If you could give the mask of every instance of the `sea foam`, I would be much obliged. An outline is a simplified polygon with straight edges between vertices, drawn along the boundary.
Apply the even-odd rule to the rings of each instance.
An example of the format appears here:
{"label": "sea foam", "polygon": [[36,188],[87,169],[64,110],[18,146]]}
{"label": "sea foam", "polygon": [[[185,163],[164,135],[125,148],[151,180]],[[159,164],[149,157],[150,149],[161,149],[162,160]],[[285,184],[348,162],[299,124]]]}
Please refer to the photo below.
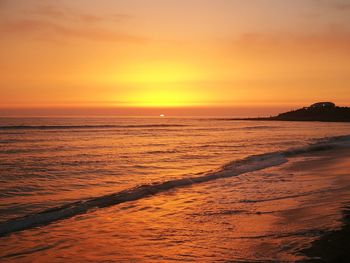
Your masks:
{"label": "sea foam", "polygon": [[257,155],[249,156],[243,159],[233,161],[224,165],[215,172],[205,173],[201,175],[193,177],[189,177],[161,182],[157,182],[150,184],[141,185],[130,189],[107,195],[96,197],[67,204],[22,217],[13,219],[0,223],[0,236],[27,229],[48,224],[60,220],[72,217],[79,214],[87,213],[89,210],[106,207],[130,201],[141,199],[145,197],[153,195],[172,189],[207,182],[213,180],[235,176],[246,173],[263,169],[282,164],[288,161],[288,157],[291,157],[306,153],[310,153],[339,148],[344,147],[350,147],[350,136],[337,136],[339,137],[324,138],[313,144],[298,148],[290,149],[283,151],[273,152]]}

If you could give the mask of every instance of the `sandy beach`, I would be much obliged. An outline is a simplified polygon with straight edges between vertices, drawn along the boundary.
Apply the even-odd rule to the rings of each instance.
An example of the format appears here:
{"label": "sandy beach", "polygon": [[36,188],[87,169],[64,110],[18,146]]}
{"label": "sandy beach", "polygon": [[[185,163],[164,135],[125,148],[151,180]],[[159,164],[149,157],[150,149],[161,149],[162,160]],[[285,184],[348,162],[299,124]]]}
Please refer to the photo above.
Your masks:
{"label": "sandy beach", "polygon": [[339,193],[339,195],[334,195],[333,204],[335,207],[339,207],[339,212],[341,217],[338,221],[340,226],[334,229],[330,229],[310,244],[310,247],[301,251],[301,252],[309,258],[304,260],[306,262],[349,262],[350,258],[350,254],[348,250],[350,246],[350,222],[349,218],[350,212],[350,202],[349,195],[345,192],[349,190],[350,171],[349,172],[350,162],[350,150],[343,150],[330,154],[326,152],[320,155],[320,159],[313,163],[313,170],[319,173],[319,177],[334,176],[334,180],[338,181],[340,186],[342,183],[344,187]]}
{"label": "sandy beach", "polygon": [[323,229],[314,235],[309,244],[305,244],[307,248],[295,253],[306,257],[299,262],[349,262],[350,256],[348,249],[350,244],[349,233],[350,178],[350,149],[336,149],[338,150],[324,151],[317,154],[307,154],[301,157],[291,159],[291,162],[286,165],[279,171],[288,173],[289,172],[310,178],[314,184],[324,185],[324,188],[332,187],[332,190],[326,192],[317,199],[312,200],[312,205],[310,201],[308,204],[289,212],[287,217],[291,223],[302,223],[305,218],[315,216],[320,218],[324,218],[324,222],[320,220],[314,220],[314,229],[328,220],[329,229]]}

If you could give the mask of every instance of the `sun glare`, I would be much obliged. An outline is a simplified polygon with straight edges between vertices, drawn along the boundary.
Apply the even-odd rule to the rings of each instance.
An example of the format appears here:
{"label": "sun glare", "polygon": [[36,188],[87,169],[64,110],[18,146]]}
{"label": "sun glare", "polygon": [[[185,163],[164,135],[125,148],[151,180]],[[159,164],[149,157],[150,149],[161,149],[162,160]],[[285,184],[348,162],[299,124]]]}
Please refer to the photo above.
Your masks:
{"label": "sun glare", "polygon": [[185,64],[172,63],[164,62],[160,62],[156,63],[149,63],[133,65],[128,66],[119,76],[120,81],[124,82],[133,83],[170,83],[197,80],[200,76],[200,72],[196,67]]}
{"label": "sun glare", "polygon": [[128,87],[128,91],[124,93],[123,101],[129,106],[144,107],[173,107],[198,105],[201,101],[203,94],[197,94],[196,90],[192,84],[203,79],[199,71],[196,67],[188,65],[172,64],[164,62],[165,63],[153,63],[130,66],[123,72],[119,76],[119,82]]}
{"label": "sun glare", "polygon": [[131,106],[144,107],[166,107],[189,106],[195,104],[197,101],[194,93],[183,88],[176,89],[172,87],[165,85],[158,86],[160,85],[155,85],[151,87],[146,87],[142,86],[138,87],[137,91],[136,91],[131,94],[126,98],[127,104]]}

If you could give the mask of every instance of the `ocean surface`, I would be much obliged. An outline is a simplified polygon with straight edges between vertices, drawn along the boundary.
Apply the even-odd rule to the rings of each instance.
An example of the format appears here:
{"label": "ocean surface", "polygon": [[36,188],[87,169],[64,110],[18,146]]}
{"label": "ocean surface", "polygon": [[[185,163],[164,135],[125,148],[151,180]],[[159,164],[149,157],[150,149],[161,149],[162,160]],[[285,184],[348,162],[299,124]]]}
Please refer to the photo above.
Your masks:
{"label": "ocean surface", "polygon": [[[135,118],[86,117],[82,118],[0,118],[0,261],[37,262],[62,262],[69,260],[84,262],[154,262],[185,261],[211,262],[275,260],[293,260],[301,237],[304,241],[328,228],[334,226],[334,220],[329,220],[318,230],[313,227],[312,220],[301,228],[271,227],[281,211],[293,205],[294,199],[316,193],[327,193],[327,187],[303,181],[295,189],[293,174],[281,174],[270,169],[288,163],[288,158],[319,151],[325,148],[341,147],[350,143],[350,123],[247,121],[234,121],[223,118]],[[280,203],[287,198],[293,202]],[[267,173],[264,168],[271,170]]]}

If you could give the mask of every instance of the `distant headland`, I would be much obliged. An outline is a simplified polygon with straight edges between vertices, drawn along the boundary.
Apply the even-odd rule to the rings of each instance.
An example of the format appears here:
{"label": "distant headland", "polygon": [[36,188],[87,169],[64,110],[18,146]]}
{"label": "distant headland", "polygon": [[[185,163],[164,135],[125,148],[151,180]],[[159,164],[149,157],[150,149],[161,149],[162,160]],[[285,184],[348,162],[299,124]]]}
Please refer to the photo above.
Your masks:
{"label": "distant headland", "polygon": [[319,102],[307,107],[305,107],[287,112],[278,114],[277,116],[258,118],[242,118],[239,120],[265,120],[288,121],[311,121],[334,122],[350,122],[350,107],[340,107],[331,102]]}

